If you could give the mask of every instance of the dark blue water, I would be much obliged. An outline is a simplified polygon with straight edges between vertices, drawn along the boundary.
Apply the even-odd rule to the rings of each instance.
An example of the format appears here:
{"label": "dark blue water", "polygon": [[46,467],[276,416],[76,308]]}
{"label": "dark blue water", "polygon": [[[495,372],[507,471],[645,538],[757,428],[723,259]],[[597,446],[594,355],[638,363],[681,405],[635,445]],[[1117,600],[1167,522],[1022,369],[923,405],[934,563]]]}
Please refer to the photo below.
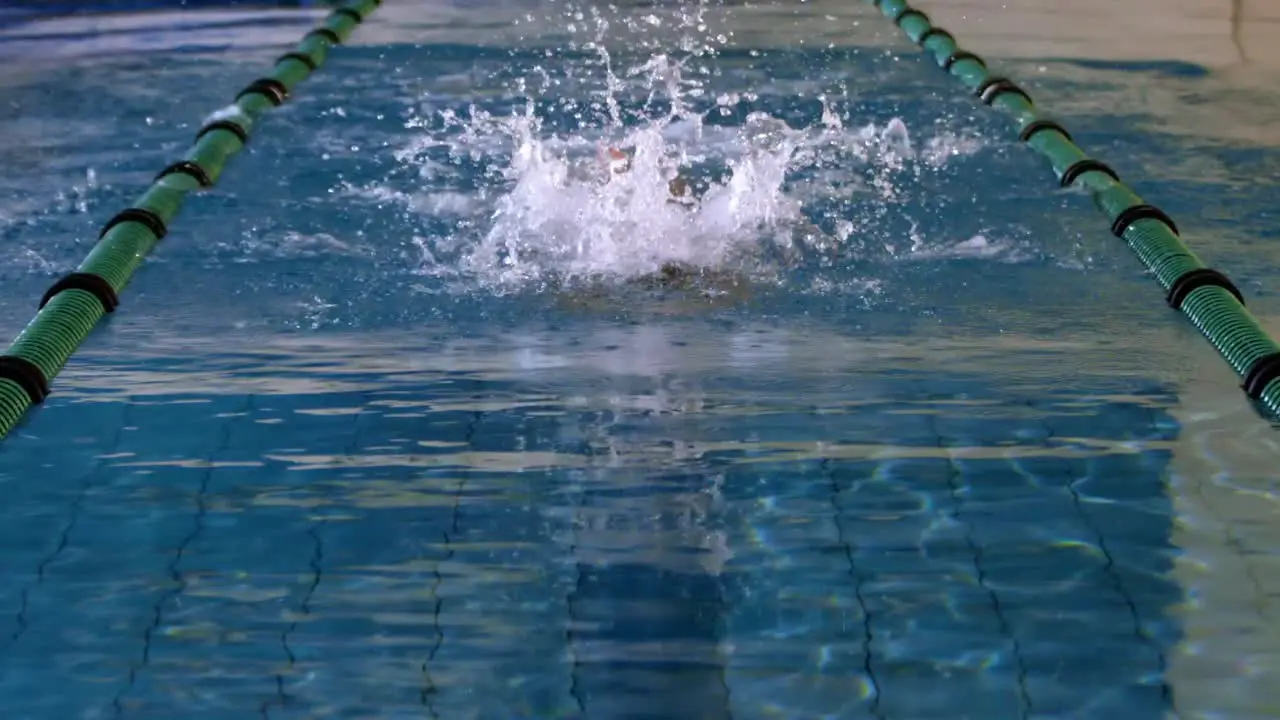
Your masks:
{"label": "dark blue water", "polygon": [[[608,73],[590,47],[516,51],[460,45],[377,44],[344,48],[264,123],[212,191],[193,199],[126,291],[123,304],[58,379],[53,397],[0,447],[0,697],[13,718],[111,717],[1160,718],[1179,707],[1189,593],[1177,574],[1191,548],[1169,482],[1185,483],[1188,365],[1216,382],[1226,374],[1081,194],[1053,190],[1052,174],[1003,123],[908,48],[720,52],[680,66],[681,101],[705,118],[700,132],[667,121],[661,81],[624,73],[654,54],[618,46],[609,57],[621,88],[603,93]],[[45,287],[87,254],[98,228],[186,146],[203,120],[279,54],[270,47],[229,56],[183,51],[121,54],[31,67],[8,84],[0,116],[0,234],[13,259],[2,266],[0,325],[16,335]],[[1247,283],[1255,312],[1270,311],[1267,193],[1275,149],[1187,134],[1140,110],[1108,115],[1081,100],[1160,76],[1188,95],[1204,90],[1202,75],[1054,62],[1034,82],[1075,134],[1176,217],[1188,238],[1217,236],[1203,254]],[[734,218],[759,212],[760,222],[717,235],[706,205],[688,216],[554,175],[606,140],[656,139],[702,187],[739,177]],[[787,122],[795,147],[776,186],[744,132],[758,112]],[[673,253],[711,273],[687,284],[655,285],[651,272]],[[583,197],[623,202],[605,220]],[[525,125],[450,118],[523,116]],[[518,166],[522,146],[547,163]],[[1232,482],[1264,481],[1241,464]]]}

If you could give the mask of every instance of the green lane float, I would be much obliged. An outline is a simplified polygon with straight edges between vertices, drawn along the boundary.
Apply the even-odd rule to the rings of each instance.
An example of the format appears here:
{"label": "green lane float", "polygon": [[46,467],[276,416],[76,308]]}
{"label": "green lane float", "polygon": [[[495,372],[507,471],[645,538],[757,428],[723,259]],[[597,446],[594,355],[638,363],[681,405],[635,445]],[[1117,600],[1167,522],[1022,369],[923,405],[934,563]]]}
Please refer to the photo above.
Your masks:
{"label": "green lane float", "polygon": [[266,111],[283,103],[292,90],[324,62],[331,47],[342,44],[362,21],[379,6],[381,0],[353,0],[331,12],[323,22],[304,36],[295,49],[279,57],[271,73],[250,83],[236,96],[234,106],[201,128],[186,155],[163,169],[133,205],[123,210],[104,224],[97,244],[75,271],[55,282],[40,300],[38,312],[0,358],[0,439],[7,435],[20,421],[30,407],[41,404],[49,394],[50,383],[104,315],[114,312],[120,302],[119,295],[145,257],[166,234],[187,195],[215,184],[229,158],[246,146],[254,123]]}
{"label": "green lane float", "polygon": [[1274,416],[1280,414],[1280,348],[1246,309],[1241,292],[1226,275],[1205,265],[1181,240],[1177,226],[1165,212],[1143,200],[1121,180],[1117,172],[1076,145],[1066,128],[1037,109],[1028,93],[1010,79],[991,73],[982,57],[961,48],[952,33],[933,25],[928,15],[912,7],[904,0],[865,0],[875,6],[908,37],[930,55],[942,69],[959,80],[983,102],[1013,117],[1019,131],[1018,138],[1049,160],[1062,188],[1078,184],[1090,192],[1097,206],[1108,217],[1111,232],[1126,243],[1165,288],[1167,305],[1183,313],[1204,335],[1242,379],[1242,387],[1248,397],[1264,406]]}

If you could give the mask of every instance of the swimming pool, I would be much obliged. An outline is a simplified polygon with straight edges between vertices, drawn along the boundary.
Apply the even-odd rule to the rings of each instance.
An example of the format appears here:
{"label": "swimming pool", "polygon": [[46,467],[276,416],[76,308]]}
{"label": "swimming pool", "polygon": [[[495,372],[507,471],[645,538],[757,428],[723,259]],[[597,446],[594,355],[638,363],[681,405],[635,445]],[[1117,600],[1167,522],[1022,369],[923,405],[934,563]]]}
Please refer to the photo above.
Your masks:
{"label": "swimming pool", "polygon": [[[268,119],[210,192],[192,199],[127,290],[120,310],[82,346],[43,407],[1,445],[0,695],[14,718],[109,717],[883,717],[1257,717],[1274,705],[1272,430],[1241,397],[1233,374],[1177,313],[1080,192],[1053,190],[1042,161],[1014,141],[1003,119],[963,93],[871,11],[857,4],[650,7],[499,3],[478,10],[433,3],[389,3]],[[239,11],[207,15],[117,17],[114,35],[72,18],[6,29],[0,215],[6,250],[0,325],[16,335],[49,283],[82,260],[101,226],[188,145],[199,125],[314,23],[313,11]],[[1254,92],[1249,69],[1044,56],[999,63],[1041,97],[1072,132],[1178,219],[1188,243],[1243,285],[1258,318],[1274,316],[1273,276],[1276,91]],[[667,203],[660,175],[677,158],[708,191],[694,212]],[[601,142],[637,147],[633,173],[602,188],[591,173]],[[709,282],[656,287],[649,274],[670,259],[717,270]]]}

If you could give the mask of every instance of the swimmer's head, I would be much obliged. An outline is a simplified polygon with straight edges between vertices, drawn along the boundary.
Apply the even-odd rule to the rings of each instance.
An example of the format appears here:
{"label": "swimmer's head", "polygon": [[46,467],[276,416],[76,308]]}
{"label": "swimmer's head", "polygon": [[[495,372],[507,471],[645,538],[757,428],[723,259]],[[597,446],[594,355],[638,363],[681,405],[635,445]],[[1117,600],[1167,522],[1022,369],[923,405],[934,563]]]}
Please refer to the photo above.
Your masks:
{"label": "swimmer's head", "polygon": [[[602,156],[603,161],[607,164],[612,174],[622,174],[628,172],[632,169],[632,160],[635,150],[626,150],[610,146],[604,149]],[[673,200],[687,204],[694,200],[689,184],[683,176],[679,174],[668,183],[668,190]]]}
{"label": "swimmer's head", "polygon": [[604,160],[608,165],[612,173],[617,174],[628,172],[631,168],[633,151],[631,152],[614,147],[608,147],[604,153]]}

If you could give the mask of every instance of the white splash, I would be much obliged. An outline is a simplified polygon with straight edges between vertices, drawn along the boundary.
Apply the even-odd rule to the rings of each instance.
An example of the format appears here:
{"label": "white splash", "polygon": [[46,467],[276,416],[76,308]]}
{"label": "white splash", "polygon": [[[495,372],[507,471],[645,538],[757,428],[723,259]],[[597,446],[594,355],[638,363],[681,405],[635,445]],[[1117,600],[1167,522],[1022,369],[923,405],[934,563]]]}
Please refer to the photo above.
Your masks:
{"label": "white splash", "polygon": [[[538,66],[512,90],[525,101],[506,117],[473,106],[466,112],[433,108],[406,123],[418,134],[396,155],[401,162],[415,165],[432,194],[403,198],[409,209],[452,224],[449,237],[428,233],[416,239],[424,275],[461,280],[460,289],[474,290],[476,280],[496,293],[526,287],[634,279],[673,264],[759,276],[815,262],[830,266],[835,258],[855,250],[858,224],[845,217],[807,211],[805,207],[867,191],[877,203],[892,203],[897,196],[895,178],[907,168],[915,173],[976,149],[955,138],[930,138],[918,149],[902,120],[847,129],[849,121],[823,96],[821,118],[810,127],[797,127],[763,112],[750,112],[734,127],[716,121],[755,96],[709,92],[708,72],[696,71],[691,62],[712,53],[705,43],[680,43],[682,58],[656,51],[643,62],[618,72],[609,53],[598,40],[608,23],[597,16],[596,38],[580,46],[596,55],[594,86],[580,71],[569,82]],[[479,187],[466,200],[434,187],[466,176],[484,175]],[[626,172],[615,172],[607,154],[609,148],[625,148],[631,154]],[[575,130],[556,129],[547,117],[547,107],[579,121]],[[689,196],[674,198],[670,186],[678,176],[698,189]],[[871,180],[857,180],[872,168]]]}
{"label": "white splash", "polygon": [[[667,261],[719,268],[783,236],[801,221],[800,204],[784,193],[784,184],[796,144],[796,134],[781,121],[761,114],[751,116],[741,130],[737,157],[721,157],[729,169],[725,180],[710,180],[700,199],[683,203],[668,190],[683,164],[699,154],[697,120],[670,116],[606,139],[608,146],[634,148],[628,172],[614,173],[595,143],[572,143],[560,150],[538,135],[538,120],[528,113],[510,122],[516,147],[504,177],[510,188],[496,199],[485,234],[464,259],[466,270],[507,283],[523,283],[552,273],[562,278],[614,276],[630,277],[654,271]],[[694,123],[693,127],[672,126],[678,120]]]}

